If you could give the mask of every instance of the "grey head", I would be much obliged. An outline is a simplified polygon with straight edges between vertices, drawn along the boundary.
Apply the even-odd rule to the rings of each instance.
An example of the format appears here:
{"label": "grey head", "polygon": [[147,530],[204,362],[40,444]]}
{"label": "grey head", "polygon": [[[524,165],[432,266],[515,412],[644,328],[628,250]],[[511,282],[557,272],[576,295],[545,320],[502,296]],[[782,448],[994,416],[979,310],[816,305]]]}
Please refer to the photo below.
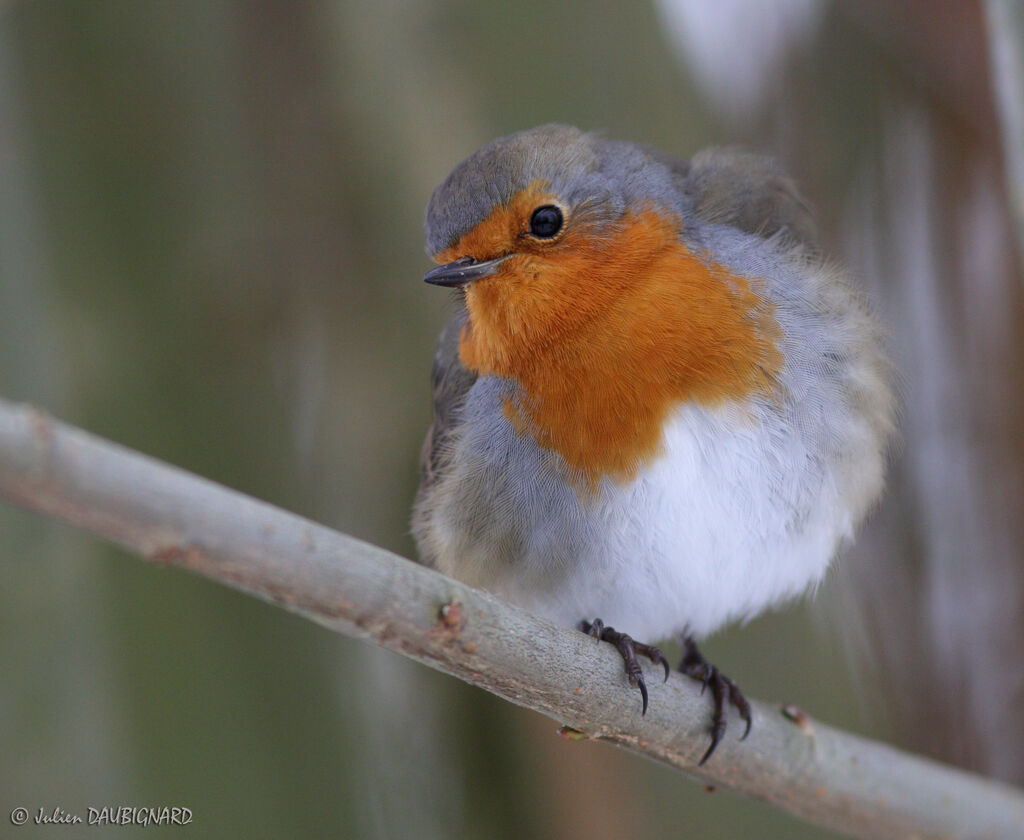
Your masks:
{"label": "grey head", "polygon": [[449,247],[486,218],[494,207],[509,203],[515,195],[537,181],[544,182],[578,224],[585,219],[595,224],[620,218],[627,208],[642,202],[679,214],[688,200],[681,187],[687,165],[636,144],[612,140],[565,125],[547,124],[497,139],[461,162],[434,192],[426,209],[425,228],[428,254],[434,255]]}
{"label": "grey head", "polygon": [[816,232],[813,217],[795,185],[771,158],[734,148],[703,150],[690,161],[678,160],[654,148],[628,142],[612,140],[565,125],[548,124],[499,138],[461,162],[434,192],[426,209],[425,225],[428,255],[436,255],[456,242],[485,218],[495,206],[508,203],[517,193],[539,180],[558,196],[577,223],[615,221],[631,206],[652,205],[689,221],[713,225],[726,225],[763,238],[815,250]]}

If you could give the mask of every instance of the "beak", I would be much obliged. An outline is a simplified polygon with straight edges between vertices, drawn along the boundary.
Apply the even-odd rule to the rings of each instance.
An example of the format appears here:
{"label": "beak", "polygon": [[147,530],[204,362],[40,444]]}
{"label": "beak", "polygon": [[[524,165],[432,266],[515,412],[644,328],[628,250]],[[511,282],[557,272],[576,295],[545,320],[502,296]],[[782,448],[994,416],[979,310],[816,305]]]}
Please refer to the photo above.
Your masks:
{"label": "beak", "polygon": [[471,257],[464,257],[431,270],[423,278],[425,282],[444,287],[461,287],[481,278],[492,275],[497,272],[499,265],[511,255],[506,255],[494,259],[483,261],[478,261]]}

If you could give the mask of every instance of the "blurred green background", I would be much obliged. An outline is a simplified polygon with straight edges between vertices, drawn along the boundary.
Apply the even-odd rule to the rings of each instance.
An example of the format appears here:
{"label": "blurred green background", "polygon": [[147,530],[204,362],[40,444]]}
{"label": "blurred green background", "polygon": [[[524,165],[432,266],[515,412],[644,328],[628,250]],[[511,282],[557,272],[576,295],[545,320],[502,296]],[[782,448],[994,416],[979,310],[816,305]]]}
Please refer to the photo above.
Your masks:
{"label": "blurred green background", "polygon": [[[755,698],[798,704],[828,722],[1022,783],[1022,683],[1021,274],[1012,239],[983,13],[975,2],[584,3],[296,2],[0,3],[0,395],[39,404],[64,420],[410,557],[409,517],[420,443],[429,421],[429,371],[435,337],[452,305],[445,294],[423,284],[422,211],[431,190],[466,154],[502,133],[557,119],[686,155],[710,143],[741,143],[779,155],[817,209],[826,249],[863,276],[891,333],[905,389],[904,431],[886,504],[817,599],[720,634],[704,649]],[[176,804],[192,808],[191,836],[397,838],[833,837],[763,805],[721,792],[711,795],[683,777],[605,746],[559,740],[553,723],[387,652],[347,639],[204,580],[152,566],[64,527],[0,504],[0,836],[73,837],[77,827],[10,828],[9,810]],[[117,828],[118,837],[142,837],[157,829]]]}

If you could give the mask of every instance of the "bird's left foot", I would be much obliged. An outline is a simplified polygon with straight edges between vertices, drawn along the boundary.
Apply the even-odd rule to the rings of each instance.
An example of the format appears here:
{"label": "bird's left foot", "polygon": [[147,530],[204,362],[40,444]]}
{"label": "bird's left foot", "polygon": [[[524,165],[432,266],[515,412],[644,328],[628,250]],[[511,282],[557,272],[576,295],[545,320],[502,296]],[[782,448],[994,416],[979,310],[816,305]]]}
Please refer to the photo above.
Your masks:
{"label": "bird's left foot", "polygon": [[683,646],[684,656],[679,668],[681,672],[702,683],[702,693],[710,686],[714,705],[711,730],[711,743],[698,764],[703,765],[713,753],[726,731],[726,710],[729,703],[735,706],[746,726],[744,733],[739,740],[745,739],[750,732],[752,724],[751,707],[737,685],[706,660],[691,636],[683,636]]}
{"label": "bird's left foot", "polygon": [[625,633],[621,633],[608,626],[597,617],[593,622],[582,621],[580,625],[581,630],[599,641],[605,641],[614,645],[624,660],[627,674],[631,686],[639,688],[642,698],[642,714],[645,714],[648,706],[648,692],[640,664],[637,658],[638,654],[645,656],[655,663],[663,665],[667,681],[670,671],[670,666],[666,658],[658,648],[634,640]]}

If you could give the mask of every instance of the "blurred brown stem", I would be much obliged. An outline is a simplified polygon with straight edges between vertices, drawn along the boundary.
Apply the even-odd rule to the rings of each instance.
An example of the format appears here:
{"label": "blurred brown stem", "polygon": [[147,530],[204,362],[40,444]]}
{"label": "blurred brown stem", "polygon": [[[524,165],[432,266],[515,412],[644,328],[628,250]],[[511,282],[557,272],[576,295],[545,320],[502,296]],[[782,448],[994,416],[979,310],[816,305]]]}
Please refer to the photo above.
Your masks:
{"label": "blurred brown stem", "polygon": [[1019,260],[1024,261],[1024,5],[1017,0],[986,0],[984,7],[988,32],[989,62],[1001,129],[1005,176],[1015,227]]}
{"label": "blurred brown stem", "polygon": [[341,633],[369,640],[550,717],[578,731],[654,759],[708,783],[770,802],[808,821],[862,838],[1018,838],[1024,821],[1024,794],[1013,788],[829,728],[794,708],[754,703],[754,731],[744,743],[729,735],[706,766],[694,766],[708,744],[709,701],[693,681],[676,676],[664,685],[650,671],[651,709],[641,718],[639,695],[628,687],[617,652],[574,630],[560,627],[393,554],[60,423],[33,408],[0,401],[0,495],[20,505],[93,532],[159,564],[182,567],[280,605]]}

